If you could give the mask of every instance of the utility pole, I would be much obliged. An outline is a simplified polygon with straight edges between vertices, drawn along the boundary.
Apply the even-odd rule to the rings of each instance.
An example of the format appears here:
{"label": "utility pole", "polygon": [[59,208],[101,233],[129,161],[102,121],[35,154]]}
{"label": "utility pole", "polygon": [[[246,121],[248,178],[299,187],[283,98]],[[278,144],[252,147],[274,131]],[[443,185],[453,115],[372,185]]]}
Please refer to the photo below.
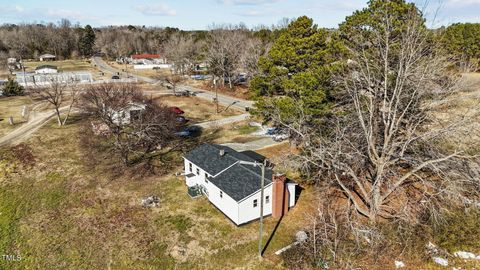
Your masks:
{"label": "utility pole", "polygon": [[264,199],[264,186],[266,161],[268,161],[265,159],[262,166],[261,165],[262,170],[261,179],[261,185],[260,204],[260,220],[259,239],[259,245],[258,250],[260,259],[262,257],[263,243],[262,244],[263,232],[263,227]]}
{"label": "utility pole", "polygon": [[219,112],[219,107],[218,102],[219,104],[218,97],[218,92],[216,80],[215,74],[213,77],[215,79],[213,80],[215,91],[215,95],[216,111],[217,115]]}
{"label": "utility pole", "polygon": [[267,164],[267,160],[266,159],[261,163],[255,162],[241,161],[238,163],[245,165],[250,165],[256,167],[261,167],[261,181],[260,202],[260,218],[259,231],[259,235],[258,252],[259,258],[262,258],[263,244],[263,224],[264,202],[264,193],[265,173],[265,169]]}

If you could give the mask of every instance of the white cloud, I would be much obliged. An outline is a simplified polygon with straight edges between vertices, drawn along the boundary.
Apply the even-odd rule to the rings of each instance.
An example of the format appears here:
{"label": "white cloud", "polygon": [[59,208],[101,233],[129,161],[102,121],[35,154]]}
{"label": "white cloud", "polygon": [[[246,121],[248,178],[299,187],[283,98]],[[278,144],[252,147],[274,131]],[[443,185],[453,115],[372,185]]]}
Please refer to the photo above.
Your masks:
{"label": "white cloud", "polygon": [[272,4],[280,1],[278,0],[217,0],[219,3],[227,5],[259,5]]}
{"label": "white cloud", "polygon": [[446,2],[450,5],[458,5],[462,6],[473,5],[480,5],[480,0],[449,0]]}
{"label": "white cloud", "polygon": [[4,6],[0,6],[0,11],[6,13],[21,13],[25,10],[23,6],[17,5],[8,5]]}
{"label": "white cloud", "polygon": [[144,5],[136,6],[135,9],[145,15],[152,16],[174,16],[176,15],[176,11],[165,4],[159,4],[155,5]]}

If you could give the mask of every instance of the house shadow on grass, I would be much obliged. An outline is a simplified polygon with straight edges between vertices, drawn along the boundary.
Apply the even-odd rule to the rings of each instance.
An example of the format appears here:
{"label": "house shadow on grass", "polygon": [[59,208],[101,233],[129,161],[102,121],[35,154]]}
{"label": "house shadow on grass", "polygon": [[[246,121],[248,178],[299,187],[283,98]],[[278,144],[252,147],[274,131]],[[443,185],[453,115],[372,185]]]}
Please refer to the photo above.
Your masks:
{"label": "house shadow on grass", "polygon": [[[264,245],[264,246],[261,253],[262,257],[269,246],[279,227],[285,215],[284,213],[277,222],[268,239]],[[304,189],[301,186],[297,185],[295,192],[295,206],[300,196]]]}

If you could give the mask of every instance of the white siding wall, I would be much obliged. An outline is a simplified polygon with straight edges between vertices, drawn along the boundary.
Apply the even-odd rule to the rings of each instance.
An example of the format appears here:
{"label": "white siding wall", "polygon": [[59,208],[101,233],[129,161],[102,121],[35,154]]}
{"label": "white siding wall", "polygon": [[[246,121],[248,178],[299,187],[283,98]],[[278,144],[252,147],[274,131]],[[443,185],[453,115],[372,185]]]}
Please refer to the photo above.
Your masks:
{"label": "white siding wall", "polygon": [[[196,170],[198,167],[194,164],[188,160],[184,158],[185,162],[185,175],[194,174],[194,176],[190,177],[186,177],[186,185],[190,187],[197,185],[202,183],[202,175],[197,175]],[[189,164],[192,164],[192,171],[190,171],[189,166]],[[201,168],[200,171],[202,171]]]}
{"label": "white siding wall", "polygon": [[[242,224],[260,218],[260,190],[249,197],[239,203],[239,224]],[[272,212],[272,184],[268,185],[270,186],[265,187],[264,194],[264,216],[270,215]],[[255,199],[257,199],[257,207],[254,207],[253,205]],[[266,197],[269,196],[269,203],[266,203]]]}
{"label": "white siding wall", "polygon": [[209,193],[208,198],[210,202],[211,202],[227,216],[235,223],[238,225],[242,223],[239,220],[239,207],[238,203],[224,192],[222,197],[220,197],[220,189],[213,184],[209,183],[207,188]]}

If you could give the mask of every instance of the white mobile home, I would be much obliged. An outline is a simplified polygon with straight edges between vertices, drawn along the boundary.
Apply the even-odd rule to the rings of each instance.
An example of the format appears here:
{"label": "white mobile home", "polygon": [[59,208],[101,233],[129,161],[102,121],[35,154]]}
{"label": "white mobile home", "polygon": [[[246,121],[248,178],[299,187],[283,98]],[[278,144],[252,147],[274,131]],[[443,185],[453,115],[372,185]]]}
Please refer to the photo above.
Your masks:
{"label": "white mobile home", "polygon": [[[192,197],[202,194],[232,221],[237,225],[247,223],[260,217],[261,168],[240,164],[240,161],[256,162],[251,157],[225,146],[209,144],[204,144],[188,153],[184,158],[185,166],[186,184]],[[279,218],[295,205],[295,194],[296,184],[292,182],[287,182],[284,175],[275,174],[269,169],[265,169],[265,184],[263,202],[264,200],[264,216],[271,215],[275,218]]]}

